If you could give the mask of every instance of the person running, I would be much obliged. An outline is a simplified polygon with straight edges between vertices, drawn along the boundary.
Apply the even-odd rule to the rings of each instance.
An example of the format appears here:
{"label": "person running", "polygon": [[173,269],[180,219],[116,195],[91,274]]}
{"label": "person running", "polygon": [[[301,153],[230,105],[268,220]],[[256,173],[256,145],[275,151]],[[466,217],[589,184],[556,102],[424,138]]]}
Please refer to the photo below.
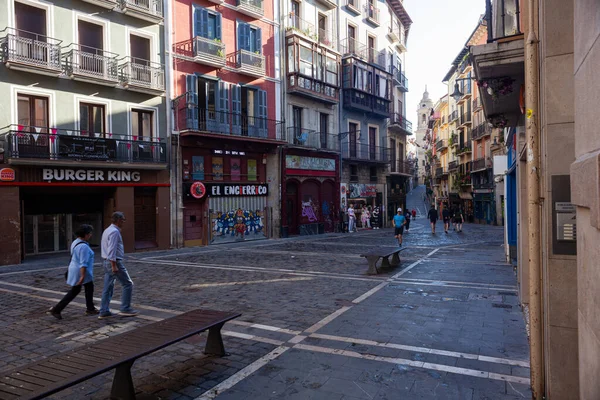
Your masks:
{"label": "person running", "polygon": [[434,206],[435,205],[431,205],[431,207],[428,213],[428,217],[430,221],[431,226],[432,234],[436,234],[435,233],[436,224],[438,219],[438,215],[437,211]]}
{"label": "person running", "polygon": [[454,214],[454,222],[456,227],[456,231],[459,233],[462,232],[462,226],[464,222],[464,216],[461,208],[459,208]]}
{"label": "person running", "polygon": [[442,215],[444,226],[445,233],[448,234],[449,227],[451,215],[449,210],[447,206],[444,206],[442,213]]}
{"label": "person running", "polygon": [[93,231],[92,225],[82,224],[76,232],[77,239],[71,244],[71,259],[66,276],[66,283],[72,287],[59,302],[53,307],[48,310],[47,313],[58,319],[62,319],[61,313],[68,304],[80,293],[83,285],[85,294],[86,306],[86,315],[97,315],[99,311],[95,308],[93,300],[94,291],[93,276],[94,253],[88,243]]}
{"label": "person running", "polygon": [[402,211],[401,207],[397,209],[397,213],[393,218],[393,223],[395,228],[395,232],[394,233],[397,240],[400,247],[402,246],[402,238],[404,227],[406,223],[406,219],[402,212]]}
{"label": "person running", "polygon": [[412,211],[412,219],[415,220],[416,218],[416,209],[413,208]]}
{"label": "person running", "polygon": [[405,214],[404,214],[406,222],[405,227],[406,227],[406,231],[408,234],[410,225],[411,217],[411,213],[407,210]]}

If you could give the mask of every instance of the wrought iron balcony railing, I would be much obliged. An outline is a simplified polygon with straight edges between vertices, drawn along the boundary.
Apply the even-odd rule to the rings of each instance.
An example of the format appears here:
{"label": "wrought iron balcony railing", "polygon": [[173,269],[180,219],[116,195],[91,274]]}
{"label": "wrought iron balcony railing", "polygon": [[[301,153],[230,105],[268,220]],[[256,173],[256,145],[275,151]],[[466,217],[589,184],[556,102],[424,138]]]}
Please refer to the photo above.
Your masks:
{"label": "wrought iron balcony railing", "polygon": [[488,29],[488,44],[499,39],[507,38],[523,34],[522,29],[520,6],[520,0],[497,0],[493,2],[490,0],[486,0],[486,12],[485,17]]}
{"label": "wrought iron balcony railing", "polygon": [[408,80],[403,72],[398,69],[396,66],[390,68],[390,72],[392,75],[395,83],[397,87],[398,86],[401,91],[406,92],[408,91]]}
{"label": "wrought iron balcony railing", "polygon": [[30,32],[10,28],[6,28],[0,32],[0,55],[3,62],[10,66],[42,71],[50,71],[60,75],[63,68],[61,62],[61,41],[56,39]]}
{"label": "wrought iron balcony railing", "polygon": [[368,60],[368,50],[367,46],[361,43],[357,39],[351,38],[345,38],[340,43],[340,52],[344,55],[353,55],[359,58],[364,60]]}
{"label": "wrought iron balcony railing", "polygon": [[356,15],[359,15],[360,13],[360,0],[346,0],[346,7],[348,10],[349,11]]}
{"label": "wrought iron balcony railing", "polygon": [[336,48],[337,40],[334,31],[329,30],[325,29],[319,29],[318,32],[318,41],[325,46],[327,46],[335,49]]}
{"label": "wrought iron balcony railing", "polygon": [[390,123],[389,128],[393,130],[395,128],[400,130],[408,134],[412,134],[412,123],[405,118],[402,114],[398,113],[392,113],[390,117]]}
{"label": "wrought iron balcony railing", "polygon": [[197,36],[191,39],[174,44],[174,51],[177,55],[194,61],[206,65],[217,67],[221,67],[225,66],[226,62],[225,44],[219,40]]}
{"label": "wrought iron balcony railing", "polygon": [[445,139],[441,139],[436,142],[436,149],[437,151],[441,151],[447,148],[447,140]]}
{"label": "wrought iron balcony railing", "polygon": [[257,18],[264,16],[264,7],[263,0],[237,0],[237,7],[238,11],[246,15]]}
{"label": "wrought iron balcony railing", "polygon": [[413,163],[408,161],[396,161],[395,163],[392,159],[390,170],[393,173],[397,173],[411,175],[414,173],[415,169]]}
{"label": "wrought iron balcony railing", "polygon": [[39,159],[41,164],[45,160],[97,161],[139,163],[166,163],[166,143],[162,138],[133,136],[110,133],[98,133],[51,128],[16,125],[10,125],[0,131],[0,142],[6,153],[7,159]]}
{"label": "wrought iron balcony railing", "polygon": [[376,48],[368,48],[368,62],[372,64],[376,65],[383,69],[386,69],[387,56],[387,52],[384,50],[380,51],[375,49]]}
{"label": "wrought iron balcony railing", "polygon": [[450,171],[454,171],[458,169],[458,162],[456,161],[452,161],[448,163],[448,170]]}
{"label": "wrought iron balcony railing", "polygon": [[75,44],[68,45],[68,50],[64,55],[66,66],[66,73],[70,76],[84,80],[89,79],[106,82],[110,84],[114,84],[118,83],[118,67],[117,54],[86,46]]}
{"label": "wrought iron balcony railing", "polygon": [[228,58],[234,62],[238,72],[255,77],[264,77],[266,73],[266,69],[265,58],[262,54],[245,50],[239,50],[227,56]]}
{"label": "wrought iron balcony railing", "polygon": [[456,121],[459,117],[459,114],[457,110],[455,110],[450,114],[449,121],[450,122]]}
{"label": "wrought iron balcony railing", "polygon": [[132,57],[126,57],[124,63],[119,66],[119,71],[121,82],[124,86],[132,90],[136,90],[162,92],[165,90],[165,70],[163,65]]}
{"label": "wrought iron balcony railing", "polygon": [[284,133],[284,125],[282,121],[272,120],[271,119],[226,111],[218,111],[201,108],[192,102],[193,95],[188,92],[185,96],[186,100],[175,104],[176,110],[176,128],[181,131],[185,130],[206,133],[267,139],[276,140],[285,140]]}
{"label": "wrought iron balcony railing", "polygon": [[364,8],[364,15],[367,21],[376,26],[379,26],[380,22],[380,12],[377,6],[377,2],[375,1],[371,4],[368,0]]}
{"label": "wrought iron balcony railing", "polygon": [[305,20],[294,14],[290,14],[287,19],[286,26],[286,34],[300,34],[308,38],[315,40],[317,39],[317,33],[313,24]]}
{"label": "wrought iron balcony railing", "polygon": [[480,171],[481,170],[485,170],[487,167],[486,158],[479,158],[472,161],[472,172]]}
{"label": "wrought iron balcony railing", "polygon": [[151,21],[155,20],[159,20],[163,18],[163,4],[162,0],[120,0],[120,5],[123,10],[127,13],[131,12],[140,18],[147,19]]}
{"label": "wrought iron balcony railing", "polygon": [[[349,160],[382,163],[390,163],[390,149],[388,148],[376,146],[364,143],[349,143],[346,141],[342,143],[342,157]],[[344,136],[344,133],[339,134]]]}
{"label": "wrought iron balcony railing", "polygon": [[472,116],[470,112],[465,112],[467,113],[463,113],[460,118],[460,125],[470,124],[472,120]]}
{"label": "wrought iron balcony railing", "polygon": [[472,136],[473,140],[478,140],[486,136],[491,135],[491,128],[487,122],[485,122],[476,126],[472,131]]}
{"label": "wrought iron balcony railing", "polygon": [[340,146],[339,136],[329,134],[326,132],[319,132],[314,130],[301,128],[302,127],[288,127],[286,131],[287,135],[286,140],[289,144],[316,149],[329,150],[339,152]]}

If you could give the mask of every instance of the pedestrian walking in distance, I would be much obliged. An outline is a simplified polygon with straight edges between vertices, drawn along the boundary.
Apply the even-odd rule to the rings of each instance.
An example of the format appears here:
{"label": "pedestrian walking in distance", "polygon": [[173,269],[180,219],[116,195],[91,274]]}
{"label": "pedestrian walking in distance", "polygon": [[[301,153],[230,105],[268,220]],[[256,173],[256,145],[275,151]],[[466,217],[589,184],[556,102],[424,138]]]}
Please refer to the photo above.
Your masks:
{"label": "pedestrian walking in distance", "polygon": [[406,219],[402,212],[402,211],[401,207],[397,209],[397,213],[393,218],[393,222],[395,229],[394,234],[396,239],[397,239],[399,247],[403,246],[402,245],[403,238],[402,237],[404,229],[404,225],[406,224]]}
{"label": "pedestrian walking in distance", "polygon": [[412,220],[415,220],[416,218],[416,209],[413,208],[412,211]]}
{"label": "pedestrian walking in distance", "polygon": [[443,209],[442,214],[444,226],[445,233],[448,234],[449,227],[450,223],[450,220],[451,216],[447,206],[444,206]]}
{"label": "pedestrian walking in distance", "polygon": [[407,234],[409,232],[411,217],[411,213],[407,210],[405,214],[404,213],[405,221],[405,226]]}
{"label": "pedestrian walking in distance", "polygon": [[456,226],[456,230],[458,233],[462,232],[462,226],[464,222],[464,216],[461,208],[459,208],[454,214],[454,222]]}
{"label": "pedestrian walking in distance", "polygon": [[72,287],[58,303],[46,312],[58,319],[62,319],[61,313],[64,309],[81,291],[82,286],[84,287],[86,306],[86,315],[93,315],[98,314],[98,310],[94,307],[93,298],[94,292],[93,275],[94,253],[88,244],[93,232],[93,226],[84,224],[80,226],[76,232],[77,239],[71,244],[71,258],[66,276],[66,283]]}
{"label": "pedestrian walking in distance", "polygon": [[137,312],[131,308],[131,302],[133,287],[133,283],[123,263],[124,251],[121,229],[126,220],[123,213],[117,211],[112,214],[112,224],[104,230],[101,242],[101,255],[103,259],[104,281],[99,319],[103,319],[113,316],[110,310],[110,302],[113,295],[115,280],[118,279],[122,287],[120,315],[125,317],[137,315]]}
{"label": "pedestrian walking in distance", "polygon": [[430,221],[431,226],[432,234],[435,234],[436,224],[436,223],[438,219],[438,215],[437,211],[434,206],[435,205],[431,205],[431,207],[428,213],[428,217]]}

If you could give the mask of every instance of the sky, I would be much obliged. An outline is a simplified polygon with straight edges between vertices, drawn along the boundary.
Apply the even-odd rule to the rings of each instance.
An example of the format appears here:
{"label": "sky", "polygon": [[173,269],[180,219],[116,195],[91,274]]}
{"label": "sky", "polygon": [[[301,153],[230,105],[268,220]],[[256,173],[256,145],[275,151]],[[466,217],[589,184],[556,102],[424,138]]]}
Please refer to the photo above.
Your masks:
{"label": "sky", "polygon": [[452,62],[456,57],[475,28],[481,14],[485,13],[485,0],[404,0],[404,5],[413,22],[408,38],[405,70],[409,86],[406,103],[407,113],[407,118],[416,125],[416,111],[426,85],[434,103],[443,95],[447,93],[446,85],[441,82],[449,70]]}

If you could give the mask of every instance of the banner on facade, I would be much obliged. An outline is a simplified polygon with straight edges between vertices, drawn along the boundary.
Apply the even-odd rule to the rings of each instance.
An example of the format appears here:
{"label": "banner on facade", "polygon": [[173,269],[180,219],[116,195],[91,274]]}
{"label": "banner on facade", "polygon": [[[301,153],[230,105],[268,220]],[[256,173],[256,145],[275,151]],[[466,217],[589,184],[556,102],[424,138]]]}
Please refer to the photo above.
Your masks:
{"label": "banner on facade", "polygon": [[336,171],[336,166],[335,159],[322,158],[316,157],[309,157],[293,155],[286,155],[286,168],[289,169],[303,170],[324,171]]}
{"label": "banner on facade", "polygon": [[204,156],[193,156],[192,159],[192,177],[194,180],[201,181],[205,179],[204,174]]}
{"label": "banner on facade", "polygon": [[71,136],[61,135],[59,141],[58,152],[61,157],[70,158],[92,160],[104,160],[115,159],[117,155],[117,145],[115,140],[109,139],[80,136]]}
{"label": "banner on facade", "polygon": [[349,184],[349,198],[353,199],[353,198],[376,197],[377,189],[376,185],[356,184]]}
{"label": "banner on facade", "polygon": [[347,204],[347,184],[343,184],[343,182],[340,186],[340,208],[345,212],[346,212]]}

